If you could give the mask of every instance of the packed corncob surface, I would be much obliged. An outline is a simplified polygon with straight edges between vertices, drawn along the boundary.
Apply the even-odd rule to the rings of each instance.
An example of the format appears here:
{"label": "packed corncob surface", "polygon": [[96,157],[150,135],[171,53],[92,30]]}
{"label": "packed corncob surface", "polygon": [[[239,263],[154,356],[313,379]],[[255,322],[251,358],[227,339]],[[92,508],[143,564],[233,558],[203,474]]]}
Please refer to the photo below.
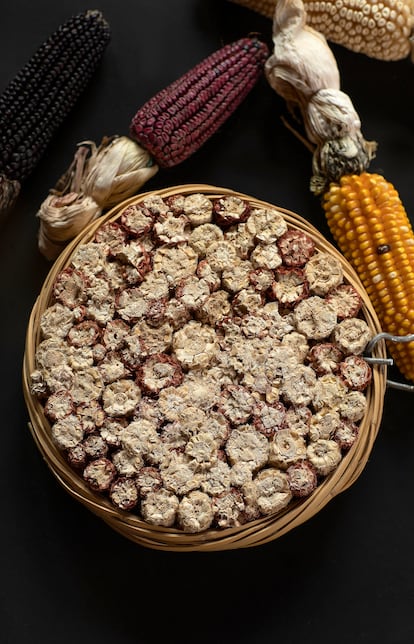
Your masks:
{"label": "packed corncob surface", "polygon": [[[374,58],[391,61],[406,58],[412,53],[412,35],[414,23],[414,0],[384,0],[380,3],[375,0],[304,0],[308,24],[323,34],[330,41]],[[232,2],[241,5],[272,19],[278,0],[229,0]]]}
{"label": "packed corncob surface", "polygon": [[87,10],[70,19],[59,27],[38,49],[31,58],[12,80],[0,96],[0,210],[7,209],[19,192],[21,183],[25,181],[38,163],[55,132],[62,123],[89,82],[101,59],[110,38],[109,24],[98,10]]}
{"label": "packed corncob surface", "polygon": [[[367,142],[362,135],[360,119],[349,97],[339,89],[339,74],[334,57],[320,35],[306,27],[305,3],[300,0],[278,0],[273,23],[274,52],[266,64],[267,77],[272,87],[291,103],[297,103],[301,111],[307,135],[314,147],[311,189],[323,197],[323,204],[331,232],[340,249],[357,271],[368,293],[382,325],[383,332],[394,336],[411,336],[414,331],[414,234],[409,218],[394,187],[380,175],[367,173],[367,169],[376,149],[376,142]],[[389,342],[388,347],[400,372],[409,380],[414,380],[414,342],[406,342]],[[322,58],[324,64],[316,67]]]}
{"label": "packed corncob surface", "polygon": [[[340,183],[332,183],[323,197],[323,204],[328,224],[334,238],[344,255],[356,268],[375,308],[378,313],[383,329],[394,336],[404,336],[414,332],[414,238],[412,226],[405,209],[395,188],[380,175],[363,173],[359,175],[347,175],[341,178]],[[389,350],[403,375],[410,380],[414,380],[414,344],[397,343],[389,343]]]}
{"label": "packed corncob surface", "polygon": [[40,337],[35,353],[36,368],[31,374],[32,395],[39,399],[50,431],[50,438],[91,491],[110,499],[115,508],[136,514],[149,525],[169,527],[188,533],[237,527],[263,517],[276,516],[298,500],[308,497],[341,463],[358,438],[359,426],[367,411],[367,393],[373,373],[362,352],[373,334],[362,314],[360,293],[345,279],[341,259],[320,248],[311,235],[287,223],[283,211],[236,194],[211,195],[179,190],[165,198],[152,194],[136,198],[97,228],[91,241],[78,243],[53,281],[49,304],[40,317]]}
{"label": "packed corncob surface", "polygon": [[267,46],[262,42],[254,38],[244,38],[225,46],[211,55],[180,78],[150,99],[135,115],[130,126],[130,135],[149,151],[159,165],[169,167],[184,161],[203,145],[220,127],[234,111],[257,82],[269,53]]}
{"label": "packed corncob surface", "polygon": [[200,148],[228,119],[251,91],[263,73],[264,64],[269,54],[267,45],[254,37],[240,39],[219,49],[153,97],[138,110],[130,122],[129,136],[104,137],[99,147],[92,142],[81,144],[75,154],[74,161],[42,204],[38,213],[41,223],[39,238],[39,249],[49,259],[55,259],[65,245],[79,233],[89,222],[98,217],[106,210],[134,194],[158,171],[159,166],[170,167],[186,160]]}

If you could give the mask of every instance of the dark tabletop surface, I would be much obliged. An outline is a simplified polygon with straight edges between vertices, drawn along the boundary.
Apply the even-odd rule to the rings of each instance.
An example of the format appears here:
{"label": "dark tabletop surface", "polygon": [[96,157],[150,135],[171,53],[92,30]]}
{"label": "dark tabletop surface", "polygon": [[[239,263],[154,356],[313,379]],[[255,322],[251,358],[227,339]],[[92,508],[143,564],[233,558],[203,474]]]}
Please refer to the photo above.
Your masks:
{"label": "dark tabletop surface", "polygon": [[[270,43],[271,21],[224,0],[144,0],[100,1],[94,6],[75,0],[15,0],[3,4],[0,23],[0,92],[41,43],[61,22],[84,8],[100,8],[111,25],[112,39],[99,70],[22,190],[16,206],[1,222],[1,417],[0,640],[6,644],[97,642],[122,644],[231,642],[247,644],[319,642],[405,644],[414,641],[413,466],[414,441],[411,393],[387,389],[382,424],[367,465],[353,486],[338,496],[309,521],[275,541],[253,548],[211,553],[173,553],[143,548],[120,536],[65,492],[46,466],[31,437],[21,383],[22,358],[29,314],[51,265],[38,253],[36,236],[39,224],[34,214],[50,188],[70,162],[76,143],[88,138],[99,142],[103,135],[126,134],[131,117],[146,100],[223,44],[257,31]],[[307,191],[312,162],[308,151],[283,124],[284,103],[262,79],[238,111],[198,153],[174,169],[162,170],[145,186],[149,189],[198,182],[231,188],[271,202],[303,215],[329,237],[319,202]],[[380,148],[370,170],[382,172],[396,186],[409,213],[414,213],[414,67],[409,59],[391,63],[377,61],[335,46],[343,86],[361,116],[365,138],[377,140]]]}

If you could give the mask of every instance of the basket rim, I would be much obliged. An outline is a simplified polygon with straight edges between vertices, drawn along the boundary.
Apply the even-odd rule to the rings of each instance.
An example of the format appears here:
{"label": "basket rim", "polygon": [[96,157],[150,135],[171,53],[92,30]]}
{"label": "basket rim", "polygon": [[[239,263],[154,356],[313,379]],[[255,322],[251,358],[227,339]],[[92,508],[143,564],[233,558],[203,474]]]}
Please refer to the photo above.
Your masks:
{"label": "basket rim", "polygon": [[[356,272],[340,252],[306,219],[290,210],[235,190],[202,183],[192,184],[183,184],[137,194],[118,204],[104,215],[87,226],[62,252],[50,269],[32,309],[27,326],[22,374],[23,393],[30,420],[28,424],[32,436],[47,465],[62,487],[74,498],[122,535],[138,544],[155,549],[175,551],[210,551],[254,546],[266,543],[280,536],[314,516],[334,497],[352,485],[363,471],[379,430],[383,411],[387,371],[385,365],[372,365],[373,379],[367,391],[367,412],[360,424],[358,438],[336,469],[306,499],[291,502],[281,513],[261,518],[238,527],[213,530],[193,534],[185,533],[179,530],[150,525],[136,515],[118,510],[107,500],[91,490],[68,464],[50,436],[50,426],[43,413],[41,402],[30,391],[30,375],[35,367],[35,352],[40,339],[39,318],[50,302],[52,285],[58,272],[67,266],[73,253],[78,246],[91,240],[97,230],[102,224],[116,219],[125,208],[150,196],[166,197],[171,195],[201,193],[213,198],[225,195],[243,198],[258,207],[276,209],[282,213],[290,227],[305,231],[314,239],[317,249],[325,251],[338,258],[342,265],[345,279],[356,286],[363,301],[362,314],[374,334],[381,332],[380,324],[369,298]],[[373,355],[379,358],[386,357],[385,341],[376,344]]]}

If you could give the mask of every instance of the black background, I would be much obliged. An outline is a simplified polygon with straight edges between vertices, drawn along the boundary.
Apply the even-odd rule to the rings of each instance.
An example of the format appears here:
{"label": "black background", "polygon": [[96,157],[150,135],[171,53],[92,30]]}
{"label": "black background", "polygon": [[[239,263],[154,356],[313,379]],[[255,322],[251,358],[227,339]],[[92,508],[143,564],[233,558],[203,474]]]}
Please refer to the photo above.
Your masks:
{"label": "black background", "polygon": [[[62,22],[85,8],[100,8],[111,25],[112,39],[99,70],[22,190],[16,207],[1,221],[0,242],[1,311],[0,572],[0,640],[6,644],[95,642],[123,644],[232,642],[246,644],[319,642],[403,644],[414,641],[413,462],[414,447],[412,394],[389,389],[385,395],[383,420],[373,451],[362,475],[351,488],[334,499],[314,518],[274,542],[254,548],[216,553],[173,553],[146,549],[121,537],[73,499],[57,483],[38,452],[27,427],[28,417],[22,394],[21,373],[26,328],[30,311],[51,265],[38,253],[36,211],[47,193],[70,162],[77,143],[88,138],[99,142],[104,135],[126,134],[133,114],[145,101],[222,45],[252,32],[260,32],[270,45],[271,21],[225,0],[102,0],[94,6],[76,0],[16,0],[2,5],[0,24],[0,92],[40,44]],[[177,168],[160,171],[146,186],[146,190],[195,181],[232,188],[292,210],[309,219],[329,238],[320,204],[308,189],[311,167],[310,152],[283,126],[284,103],[262,79],[241,107],[201,150]],[[379,141],[378,154],[369,169],[383,173],[396,186],[409,213],[414,212],[414,67],[409,58],[398,62],[380,62],[335,46],[344,91],[350,95],[362,121],[365,138]]]}

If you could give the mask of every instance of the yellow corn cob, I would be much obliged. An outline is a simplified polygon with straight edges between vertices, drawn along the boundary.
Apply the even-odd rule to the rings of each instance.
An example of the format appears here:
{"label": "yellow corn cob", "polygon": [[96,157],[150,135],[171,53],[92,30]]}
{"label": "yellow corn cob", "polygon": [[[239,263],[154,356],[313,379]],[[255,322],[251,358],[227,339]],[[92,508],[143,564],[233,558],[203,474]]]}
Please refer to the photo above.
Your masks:
{"label": "yellow corn cob", "polygon": [[[398,194],[393,185],[387,181],[381,175],[364,172],[358,175],[345,175],[336,183],[331,183],[323,198],[323,205],[330,230],[341,251],[358,273],[367,291],[381,323],[383,331],[395,335],[408,335],[414,332],[414,236],[412,226]],[[414,380],[414,342],[407,343],[389,343],[389,351],[401,373],[409,380]]]}
{"label": "yellow corn cob", "polygon": [[[403,59],[410,55],[412,48],[410,39],[414,26],[414,0],[383,0],[379,2],[375,0],[303,0],[307,15],[307,24],[323,34],[330,41],[373,58],[389,61]],[[251,9],[267,17],[272,18],[277,0],[229,0],[235,3]]]}

